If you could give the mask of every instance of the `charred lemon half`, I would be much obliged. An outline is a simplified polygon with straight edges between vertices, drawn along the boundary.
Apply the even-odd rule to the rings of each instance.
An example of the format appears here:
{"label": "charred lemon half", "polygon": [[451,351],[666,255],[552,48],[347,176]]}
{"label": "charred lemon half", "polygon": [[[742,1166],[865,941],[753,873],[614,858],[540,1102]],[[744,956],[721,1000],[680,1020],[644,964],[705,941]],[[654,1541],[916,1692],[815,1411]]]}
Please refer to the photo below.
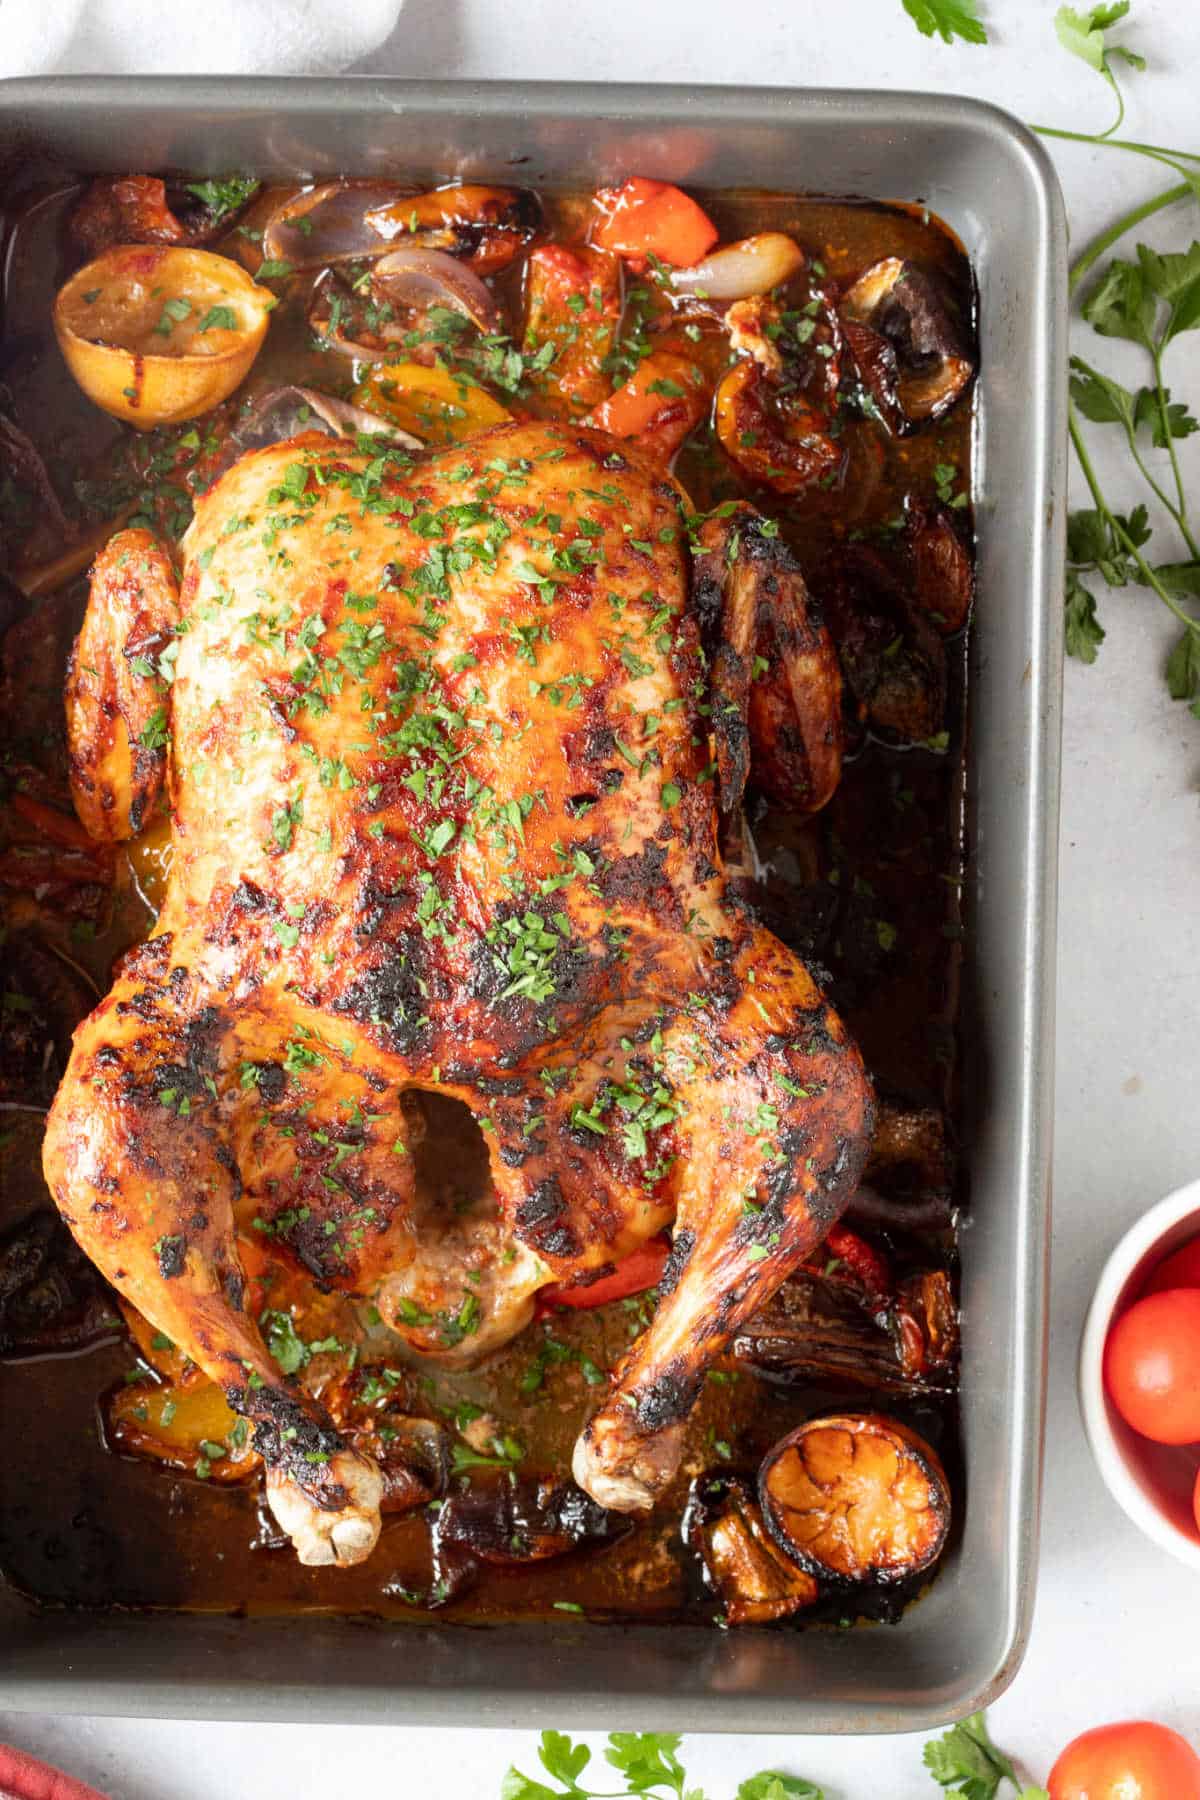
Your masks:
{"label": "charred lemon half", "polygon": [[766,1457],[759,1475],[759,1495],[766,1523],[775,1540],[799,1566],[816,1576],[847,1582],[895,1583],[918,1575],[932,1564],[944,1547],[950,1520],[950,1499],[946,1477],[935,1451],[916,1433],[892,1418],[877,1414],[839,1414],[811,1420],[781,1440]]}
{"label": "charred lemon half", "polygon": [[81,269],[61,288],[54,306],[54,329],[70,371],[87,396],[108,414],[143,430],[187,420],[212,408],[233,392],[249,371],[265,337],[275,297],[232,260],[201,249],[132,245],[115,247]]}

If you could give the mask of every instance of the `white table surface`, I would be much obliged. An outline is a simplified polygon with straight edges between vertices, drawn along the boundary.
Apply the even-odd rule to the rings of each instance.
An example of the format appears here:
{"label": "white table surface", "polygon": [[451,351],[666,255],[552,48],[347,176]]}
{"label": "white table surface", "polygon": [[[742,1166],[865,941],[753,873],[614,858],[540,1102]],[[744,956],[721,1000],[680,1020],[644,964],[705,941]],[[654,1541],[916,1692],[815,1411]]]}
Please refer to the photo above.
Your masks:
{"label": "white table surface", "polygon": [[[1082,1436],[1073,1390],[1076,1343],[1088,1297],[1108,1246],[1141,1210],[1200,1171],[1200,1108],[1196,1088],[1200,977],[1197,785],[1200,725],[1166,700],[1159,669],[1172,635],[1163,607],[1143,589],[1103,599],[1107,640],[1095,668],[1067,667],[1058,1024],[1057,1142],[1050,1398],[1041,1576],[1031,1649],[1011,1689],[991,1712],[994,1734],[1040,1780],[1068,1738],[1099,1720],[1142,1715],[1160,1718],[1200,1740],[1199,1578],[1144,1542],[1100,1486]],[[425,76],[580,78],[941,88],[993,99],[1025,118],[1095,130],[1109,121],[1101,83],[1056,46],[1052,0],[986,0],[994,41],[985,48],[922,40],[894,0],[584,0],[411,0],[371,72]],[[59,1762],[120,1800],[341,1800],[352,1793],[491,1800],[510,1760],[534,1770],[533,1733],[454,1730],[257,1725],[0,1717],[0,1737]],[[923,1800],[937,1791],[920,1767],[920,1739],[690,1738],[685,1746],[689,1774],[716,1800],[730,1800],[741,1778],[766,1765],[804,1774],[825,1786],[829,1800]],[[1132,41],[1149,56],[1150,70],[1130,80],[1130,135],[1197,147],[1194,73],[1200,65],[1200,11],[1191,0],[1136,0]],[[1066,146],[1057,159],[1078,244],[1160,184],[1151,164],[1113,152]],[[1177,385],[1196,405],[1200,362],[1194,337],[1178,348]],[[1181,208],[1166,233],[1200,235]]]}

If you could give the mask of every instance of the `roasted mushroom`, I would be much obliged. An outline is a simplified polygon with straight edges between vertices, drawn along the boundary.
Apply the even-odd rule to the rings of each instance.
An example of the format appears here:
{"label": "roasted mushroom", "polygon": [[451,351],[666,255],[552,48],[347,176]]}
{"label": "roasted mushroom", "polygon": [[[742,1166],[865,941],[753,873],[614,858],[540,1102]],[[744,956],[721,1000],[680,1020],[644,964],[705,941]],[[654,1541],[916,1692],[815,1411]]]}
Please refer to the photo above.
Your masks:
{"label": "roasted mushroom", "polygon": [[842,298],[840,312],[847,341],[863,383],[891,429],[903,432],[926,420],[940,418],[958,401],[974,374],[975,363],[965,341],[932,277],[908,261],[888,256],[865,271]]}
{"label": "roasted mushroom", "polygon": [[950,1524],[950,1495],[942,1465],[933,1449],[911,1429],[884,1415],[848,1413],[810,1420],[773,1446],[759,1473],[759,1496],[766,1525],[786,1554],[815,1576],[844,1583],[871,1582],[886,1584],[909,1580],[929,1568],[943,1549]]}
{"label": "roasted mushroom", "polygon": [[761,1510],[748,1485],[737,1477],[703,1477],[694,1484],[683,1522],[684,1541],[699,1553],[707,1582],[720,1599],[729,1625],[765,1623],[789,1616],[815,1603],[819,1596],[818,1582],[783,1553],[765,1529]]}

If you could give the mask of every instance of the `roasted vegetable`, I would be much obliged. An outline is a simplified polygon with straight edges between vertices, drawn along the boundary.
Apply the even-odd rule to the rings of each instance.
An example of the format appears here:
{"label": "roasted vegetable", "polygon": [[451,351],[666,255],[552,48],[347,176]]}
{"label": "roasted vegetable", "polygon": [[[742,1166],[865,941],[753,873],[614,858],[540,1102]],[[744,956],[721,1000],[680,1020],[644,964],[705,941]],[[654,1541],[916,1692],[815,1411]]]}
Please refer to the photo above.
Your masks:
{"label": "roasted vegetable", "polygon": [[250,1448],[250,1425],[231,1411],[220,1389],[203,1377],[197,1382],[178,1385],[160,1384],[149,1377],[113,1388],[101,1405],[106,1438],[112,1448],[129,1455],[143,1458],[223,1484],[246,1481],[261,1468],[260,1458]]}
{"label": "roasted vegetable", "polygon": [[589,246],[570,248],[551,243],[535,249],[526,261],[526,319],[522,346],[532,385],[545,402],[565,411],[569,417],[606,399],[611,389],[605,366],[612,349],[621,314],[620,261],[611,253]]}
{"label": "roasted vegetable", "polygon": [[694,1484],[682,1525],[685,1542],[699,1553],[707,1582],[720,1599],[729,1625],[765,1623],[789,1616],[815,1603],[820,1593],[817,1581],[782,1552],[765,1528],[759,1505],[746,1483],[736,1477],[704,1477]]}
{"label": "roasted vegetable", "polygon": [[8,933],[0,950],[0,1101],[25,1107],[48,1106],[67,1063],[73,1029],[101,998],[93,982],[80,967],[29,929],[16,929]]}
{"label": "roasted vegetable", "polygon": [[974,361],[932,278],[909,262],[890,256],[869,267],[845,294],[840,307],[846,338],[863,381],[881,414],[895,430],[904,431],[925,420],[940,418],[958,400],[974,374]]}
{"label": "roasted vegetable", "polygon": [[123,246],[111,249],[76,273],[59,292],[52,315],[59,344],[72,375],[91,400],[109,414],[142,430],[191,419],[223,401],[244,380],[264,340],[275,296],[255,283],[237,263],[203,250]]}
{"label": "roasted vegetable", "polygon": [[297,269],[313,269],[337,262],[377,258],[399,248],[449,253],[483,274],[505,268],[530,238],[538,222],[537,202],[528,191],[459,184],[425,193],[412,193],[396,183],[369,181],[337,181],[296,194],[277,209],[265,227],[263,245],[264,258]]}
{"label": "roasted vegetable", "polygon": [[688,268],[699,262],[717,242],[718,231],[697,203],[675,185],[645,178],[632,176],[619,187],[598,189],[592,200],[598,215],[591,229],[591,240],[597,246],[626,258],[636,267],[644,267],[651,258],[677,268]]}
{"label": "roasted vegetable", "polygon": [[543,1288],[538,1295],[539,1305],[544,1308],[591,1309],[647,1291],[657,1286],[669,1257],[670,1247],[666,1239],[659,1236],[637,1247],[608,1273],[600,1273],[598,1278],[580,1283],[556,1284]]}
{"label": "roasted vegetable", "polygon": [[629,1529],[628,1521],[605,1510],[572,1482],[489,1471],[476,1474],[470,1485],[446,1499],[438,1511],[434,1531],[436,1551],[444,1553],[448,1550],[480,1562],[519,1565],[604,1545]]}
{"label": "roasted vegetable", "polygon": [[675,292],[701,300],[736,301],[767,293],[790,279],[805,263],[803,252],[792,238],[777,232],[767,232],[722,246],[700,262],[672,272],[669,283]]}
{"label": "roasted vegetable", "polygon": [[827,1275],[808,1270],[795,1274],[734,1340],[733,1353],[738,1363],[773,1381],[796,1387],[812,1386],[910,1396],[951,1392],[954,1386],[959,1348],[958,1318],[949,1274],[943,1269],[903,1278],[894,1295],[878,1305],[854,1280],[844,1279],[837,1270]]}
{"label": "roasted vegetable", "polygon": [[950,1496],[945,1476],[935,1451],[911,1429],[880,1414],[843,1414],[810,1420],[775,1445],[759,1471],[759,1497],[767,1527],[788,1556],[815,1576],[841,1581],[891,1583],[912,1578],[930,1567],[943,1549],[950,1523]]}
{"label": "roasted vegetable", "polygon": [[170,186],[158,177],[135,175],[99,178],[91,183],[71,218],[71,233],[93,257],[117,244],[203,245],[230,228],[257,191],[258,180],[242,176]]}
{"label": "roasted vegetable", "polygon": [[354,399],[361,408],[423,443],[442,444],[464,439],[489,426],[507,421],[512,415],[482,387],[460,374],[452,373],[440,365],[428,366],[414,362],[385,363],[370,369],[354,390]]}
{"label": "roasted vegetable", "polygon": [[[71,1353],[115,1335],[119,1322],[111,1291],[74,1242],[58,1215],[49,1206],[32,1212],[0,1234],[0,1357],[15,1358]],[[5,1185],[15,1182],[10,1147],[5,1146]]]}
{"label": "roasted vegetable", "polygon": [[843,452],[828,432],[828,418],[797,388],[789,388],[772,381],[757,361],[746,359],[727,372],[716,393],[716,431],[723,450],[747,477],[781,494],[797,494],[825,478],[832,479],[841,465]]}
{"label": "roasted vegetable", "polygon": [[918,503],[910,505],[904,536],[904,548],[911,570],[913,592],[918,605],[943,636],[950,636],[966,626],[974,595],[974,562],[946,507]]}
{"label": "roasted vegetable", "polygon": [[818,589],[840,654],[847,681],[863,722],[888,740],[906,744],[936,744],[945,725],[946,661],[942,640],[907,588],[879,553],[861,544],[843,547],[823,576]]}
{"label": "roasted vegetable", "polygon": [[703,370],[688,358],[667,350],[655,350],[645,357],[626,384],[594,408],[581,422],[619,437],[636,440],[640,452],[666,466],[709,407],[709,381]]}

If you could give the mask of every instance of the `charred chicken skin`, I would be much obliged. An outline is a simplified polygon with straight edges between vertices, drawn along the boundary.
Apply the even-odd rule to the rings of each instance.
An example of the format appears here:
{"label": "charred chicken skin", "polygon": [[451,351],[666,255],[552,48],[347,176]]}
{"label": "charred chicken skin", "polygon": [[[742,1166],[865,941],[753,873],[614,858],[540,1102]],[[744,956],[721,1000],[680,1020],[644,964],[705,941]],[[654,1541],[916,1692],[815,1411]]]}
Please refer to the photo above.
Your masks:
{"label": "charred chicken skin", "polygon": [[[591,1496],[616,1511],[648,1510],[673,1477],[685,1422],[709,1363],[824,1236],[857,1185],[873,1110],[860,1056],[803,963],[726,896],[719,833],[746,780],[748,617],[773,606],[779,656],[795,645],[811,675],[781,771],[814,754],[800,784],[825,785],[838,708],[831,653],[794,570],[749,529],[700,549],[713,618],[703,649],[678,487],[629,445],[583,427],[513,423],[428,456],[309,434],[244,455],[197,504],[179,581],[149,533],[121,531],[99,558],[67,696],[74,794],[92,834],[116,840],[138,829],[166,789],[175,855],[156,933],[120,964],[111,993],[81,1026],[48,1123],[44,1164],[52,1194],[79,1243],[122,1294],[205,1371],[252,1426],[273,1509],[306,1563],[360,1562],[379,1535],[380,1474],[267,1354],[238,1255],[238,1232],[263,1231],[317,1283],[370,1303],[418,1356],[457,1362],[481,1356],[528,1324],[539,1288],[598,1280],[668,1225],[674,1232],[654,1320],[630,1348],[575,1448],[574,1475]],[[433,1089],[464,1103],[486,1136],[494,1191],[486,1208],[434,1205],[413,1178],[401,1097]]]}

